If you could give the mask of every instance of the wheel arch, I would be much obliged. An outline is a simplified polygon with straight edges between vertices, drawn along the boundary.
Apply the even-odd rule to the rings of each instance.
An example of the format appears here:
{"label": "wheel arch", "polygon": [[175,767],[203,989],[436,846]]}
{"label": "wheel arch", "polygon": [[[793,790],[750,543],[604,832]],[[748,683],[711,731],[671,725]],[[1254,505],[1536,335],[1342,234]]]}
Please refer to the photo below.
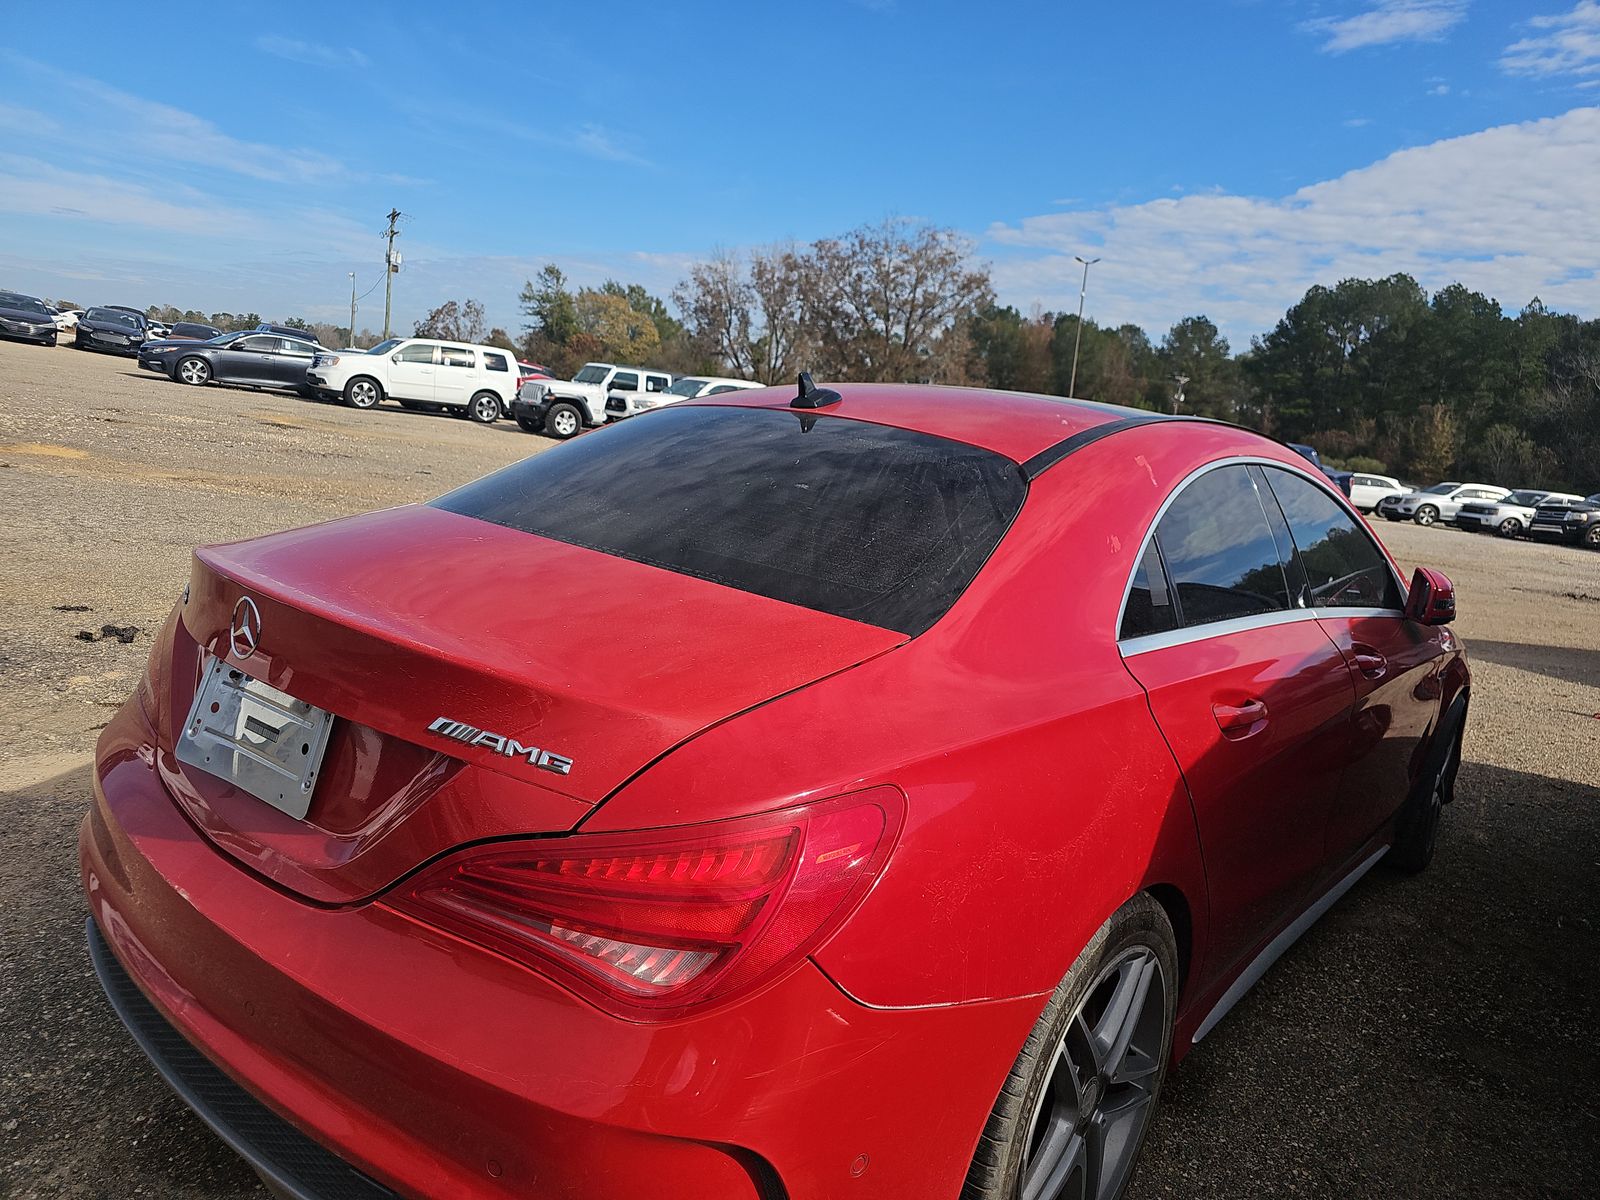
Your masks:
{"label": "wheel arch", "polygon": [[1181,1006],[1190,979],[1193,960],[1194,928],[1191,905],[1185,892],[1177,884],[1161,882],[1148,885],[1143,889],[1164,911],[1172,928],[1178,952],[1179,976],[1176,988],[1178,1002]]}

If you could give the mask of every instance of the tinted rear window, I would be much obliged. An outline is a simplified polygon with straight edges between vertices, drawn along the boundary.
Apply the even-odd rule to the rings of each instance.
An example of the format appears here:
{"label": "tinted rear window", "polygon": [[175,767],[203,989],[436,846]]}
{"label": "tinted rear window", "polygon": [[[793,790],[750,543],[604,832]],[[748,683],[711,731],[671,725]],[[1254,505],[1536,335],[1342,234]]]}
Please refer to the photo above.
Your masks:
{"label": "tinted rear window", "polygon": [[938,437],[830,416],[763,409],[672,408],[588,434],[433,501],[442,509],[915,636],[937,621],[972,580],[1020,508],[1027,488],[1017,464],[989,451]]}

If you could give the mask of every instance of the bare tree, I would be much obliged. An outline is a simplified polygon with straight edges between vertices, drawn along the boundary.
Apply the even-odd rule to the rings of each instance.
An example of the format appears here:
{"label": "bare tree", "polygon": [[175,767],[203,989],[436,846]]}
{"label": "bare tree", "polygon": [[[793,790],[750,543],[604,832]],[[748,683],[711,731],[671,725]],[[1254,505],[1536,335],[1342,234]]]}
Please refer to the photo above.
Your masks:
{"label": "bare tree", "polygon": [[960,315],[977,309],[993,300],[988,270],[972,265],[970,241],[952,229],[916,225],[903,219],[890,219],[874,226],[863,226],[837,239],[825,239],[813,245],[804,271],[807,324],[815,335],[819,370],[830,377],[870,381],[917,381],[932,376],[931,358],[937,341]]}
{"label": "bare tree", "polygon": [[735,375],[756,375],[755,352],[753,341],[755,291],[744,276],[743,266],[736,254],[719,250],[710,261],[694,264],[688,278],[679,283],[673,292],[673,298],[693,339],[705,353],[722,361]]}
{"label": "bare tree", "polygon": [[472,298],[462,302],[448,301],[431,310],[422,320],[416,323],[413,336],[477,343],[483,342],[486,334],[485,313],[482,304]]}

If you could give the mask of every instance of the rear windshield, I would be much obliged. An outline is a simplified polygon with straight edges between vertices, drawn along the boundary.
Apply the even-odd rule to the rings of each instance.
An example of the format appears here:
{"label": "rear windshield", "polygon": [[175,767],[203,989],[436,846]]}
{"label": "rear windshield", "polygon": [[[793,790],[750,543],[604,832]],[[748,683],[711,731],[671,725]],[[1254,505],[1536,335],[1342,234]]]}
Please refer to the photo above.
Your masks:
{"label": "rear windshield", "polygon": [[434,507],[915,636],[937,621],[976,575],[1020,508],[1027,488],[1018,465],[990,451],[926,434],[813,413],[731,408],[676,407],[588,434],[434,500]]}

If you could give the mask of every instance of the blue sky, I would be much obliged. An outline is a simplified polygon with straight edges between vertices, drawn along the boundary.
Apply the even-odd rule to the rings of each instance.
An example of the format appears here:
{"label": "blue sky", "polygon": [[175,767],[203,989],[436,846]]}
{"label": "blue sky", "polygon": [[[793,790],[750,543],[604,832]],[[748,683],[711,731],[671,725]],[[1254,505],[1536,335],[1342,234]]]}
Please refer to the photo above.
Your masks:
{"label": "blue sky", "polygon": [[[397,327],[446,298],[479,298],[494,322],[516,327],[519,283],[550,259],[581,283],[613,276],[664,292],[708,251],[822,237],[891,214],[931,220],[969,233],[1007,303],[1060,309],[1076,303],[1076,252],[1103,256],[1091,280],[1089,313],[1159,331],[1184,313],[1208,312],[1241,347],[1314,282],[1408,269],[1432,287],[1458,278],[1516,308],[1537,293],[1553,306],[1600,316],[1600,4],[1592,0],[1129,0],[1123,3],[920,3],[915,0],[813,0],[812,4],[635,4],[389,4],[380,9],[215,4],[205,21],[32,6],[10,13],[0,60],[0,285],[91,303],[161,304],[343,321],[354,270],[363,290],[380,278],[382,214],[401,208],[406,268],[395,282]],[[381,289],[363,302],[358,325],[381,325]]]}

